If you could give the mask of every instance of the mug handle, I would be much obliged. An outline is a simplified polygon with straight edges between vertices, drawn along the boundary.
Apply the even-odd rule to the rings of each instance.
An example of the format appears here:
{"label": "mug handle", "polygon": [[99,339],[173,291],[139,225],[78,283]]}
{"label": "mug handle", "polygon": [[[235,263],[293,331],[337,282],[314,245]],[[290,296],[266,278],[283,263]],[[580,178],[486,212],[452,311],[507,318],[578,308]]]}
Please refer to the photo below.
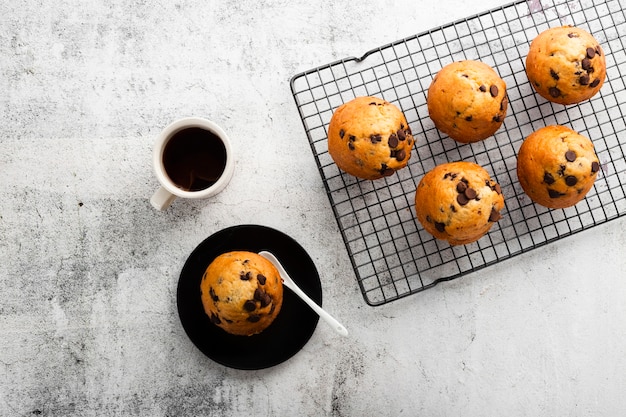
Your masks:
{"label": "mug handle", "polygon": [[158,210],[162,211],[168,208],[176,198],[176,196],[168,191],[163,187],[161,186],[152,196],[150,200],[152,206]]}

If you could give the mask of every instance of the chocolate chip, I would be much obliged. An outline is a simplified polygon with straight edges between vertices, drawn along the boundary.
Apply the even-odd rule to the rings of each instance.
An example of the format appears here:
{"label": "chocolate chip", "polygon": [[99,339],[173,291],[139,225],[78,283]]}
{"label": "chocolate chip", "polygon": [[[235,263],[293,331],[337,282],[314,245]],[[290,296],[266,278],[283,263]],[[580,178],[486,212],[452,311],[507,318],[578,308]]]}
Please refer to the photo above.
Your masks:
{"label": "chocolate chip", "polygon": [[597,78],[590,84],[589,85],[590,88],[594,88],[598,86],[600,82],[600,79]]}
{"label": "chocolate chip", "polygon": [[261,307],[265,307],[270,304],[272,300],[268,293],[263,293],[261,301]]}
{"label": "chocolate chip", "polygon": [[553,79],[558,80],[559,80],[559,75],[552,69],[550,69],[550,74]]}
{"label": "chocolate chip", "polygon": [[576,38],[580,36],[576,33],[570,32],[569,34],[568,32],[568,37],[571,38]]}
{"label": "chocolate chip", "polygon": [[552,189],[548,189],[548,193],[550,198],[558,198],[563,196],[564,194]]}
{"label": "chocolate chip", "polygon": [[469,122],[471,122],[473,120],[473,116],[471,115],[466,117],[465,116],[465,120]]}
{"label": "chocolate chip", "polygon": [[370,102],[369,105],[377,105],[377,103],[375,102]]}
{"label": "chocolate chip", "polygon": [[557,169],[557,173],[559,176],[563,176],[566,168],[566,165],[560,165],[558,171]]}
{"label": "chocolate chip", "polygon": [[355,150],[355,146],[354,143],[350,142],[349,141],[348,146],[351,151]]}
{"label": "chocolate chip", "polygon": [[578,181],[578,179],[574,176],[570,176],[572,175],[565,177],[565,183],[569,186],[575,186]]}
{"label": "chocolate chip", "polygon": [[588,85],[590,80],[590,77],[586,74],[584,75],[582,75],[579,79],[579,83],[582,85]]}
{"label": "chocolate chip", "polygon": [[498,114],[494,116],[492,120],[493,121],[497,123],[500,123],[501,121],[502,120],[500,115]]}
{"label": "chocolate chip", "polygon": [[489,217],[489,221],[491,222],[495,222],[499,221],[502,217],[500,213],[495,208],[493,206]]}
{"label": "chocolate chip", "polygon": [[215,313],[211,313],[210,320],[212,323],[217,325],[221,324],[221,321],[219,317]]}
{"label": "chocolate chip", "polygon": [[247,318],[247,322],[248,321],[252,323],[255,323],[259,321],[260,321],[260,315],[256,314],[252,314]]}
{"label": "chocolate chip", "polygon": [[343,139],[345,135],[345,131],[342,129],[340,129],[339,134],[340,138]]}
{"label": "chocolate chip", "polygon": [[481,85],[479,88],[480,91],[482,92],[486,92],[487,90],[487,89],[485,85]]}
{"label": "chocolate chip", "polygon": [[403,141],[406,139],[406,134],[403,129],[401,129],[397,131],[398,140]]}
{"label": "chocolate chip", "polygon": [[394,148],[398,146],[399,143],[398,136],[394,134],[393,134],[389,137],[388,141],[388,145],[390,148]]}
{"label": "chocolate chip", "polygon": [[356,139],[357,138],[353,135],[350,135],[349,137],[349,141],[354,142]]}
{"label": "chocolate chip", "polygon": [[378,171],[384,176],[389,176],[393,174],[394,172],[394,170],[390,168],[385,164],[383,164],[385,163],[381,164],[381,169]]}
{"label": "chocolate chip", "polygon": [[412,131],[409,125],[408,127],[407,125],[405,133],[408,134],[412,134]]}
{"label": "chocolate chip", "polygon": [[467,188],[464,193],[464,194],[467,198],[469,200],[475,199],[477,196],[477,192],[472,188]]}
{"label": "chocolate chip", "polygon": [[568,162],[574,162],[576,159],[576,154],[574,151],[570,150],[569,150],[565,153],[565,157]]}
{"label": "chocolate chip", "polygon": [[464,193],[467,189],[467,184],[466,184],[463,182],[459,182],[456,187],[457,192],[460,193]]}
{"label": "chocolate chip", "polygon": [[491,180],[487,180],[486,179],[485,184],[490,187],[492,191],[494,191],[498,194],[502,194],[502,192],[501,188],[499,184],[494,182]]}
{"label": "chocolate chip", "polygon": [[552,97],[556,98],[560,96],[561,95],[561,91],[556,87],[552,87],[549,89],[549,93]]}
{"label": "chocolate chip", "polygon": [[550,185],[554,183],[555,181],[554,177],[550,173],[546,172],[544,174],[543,180],[546,184]]}
{"label": "chocolate chip", "polygon": [[267,278],[262,274],[258,274],[257,277],[257,279],[260,285],[265,285],[266,281]]}
{"label": "chocolate chip", "polygon": [[495,85],[491,85],[490,89],[490,93],[492,97],[496,97],[498,95],[499,91],[497,86]]}
{"label": "chocolate chip", "polygon": [[583,69],[588,71],[591,67],[591,62],[588,58],[584,58],[582,61],[581,65]]}
{"label": "chocolate chip", "polygon": [[211,298],[214,302],[218,302],[219,301],[219,297],[216,294],[212,286],[209,290],[209,293]]}
{"label": "chocolate chip", "polygon": [[507,96],[505,95],[503,98],[503,99],[500,104],[500,110],[503,111],[507,108],[508,100]]}
{"label": "chocolate chip", "polygon": [[469,203],[469,199],[464,195],[466,194],[458,194],[457,199],[458,204],[462,206],[463,206]]}
{"label": "chocolate chip", "polygon": [[377,143],[382,141],[382,138],[380,134],[374,134],[370,135],[370,141],[373,143]]}
{"label": "chocolate chip", "polygon": [[256,308],[256,302],[253,300],[247,300],[244,304],[244,308],[245,310],[250,312],[255,310]]}
{"label": "chocolate chip", "polygon": [[401,149],[402,150],[398,150],[395,154],[395,159],[400,162],[401,161],[402,161],[406,158],[406,154],[405,150]]}
{"label": "chocolate chip", "polygon": [[243,270],[241,273],[240,271],[240,279],[246,281],[250,279],[250,277],[249,273],[245,273]]}
{"label": "chocolate chip", "polygon": [[443,233],[445,230],[445,224],[440,222],[436,222],[435,225],[436,230]]}
{"label": "chocolate chip", "polygon": [[587,57],[591,59],[595,57],[596,52],[594,48],[588,47],[586,50]]}
{"label": "chocolate chip", "polygon": [[600,168],[600,166],[598,162],[594,161],[591,166],[591,172],[594,173],[598,172]]}
{"label": "chocolate chip", "polygon": [[263,298],[266,293],[260,288],[256,288],[254,294],[254,299],[258,301],[262,301]]}

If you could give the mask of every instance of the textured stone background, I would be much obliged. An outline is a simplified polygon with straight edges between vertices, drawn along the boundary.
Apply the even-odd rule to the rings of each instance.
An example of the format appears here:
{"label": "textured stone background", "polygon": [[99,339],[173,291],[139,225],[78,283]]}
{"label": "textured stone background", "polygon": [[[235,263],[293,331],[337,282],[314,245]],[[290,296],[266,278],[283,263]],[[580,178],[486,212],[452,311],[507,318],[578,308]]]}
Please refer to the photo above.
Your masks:
{"label": "textured stone background", "polygon": [[[0,416],[223,416],[325,415],[342,416],[620,415],[626,408],[626,257],[626,221],[621,219],[420,294],[377,308],[368,307],[361,297],[287,84],[293,74],[343,57],[359,55],[372,48],[504,3],[500,0],[431,2],[410,0],[353,2],[284,0],[238,1],[56,1],[12,0],[0,3]],[[175,303],[176,278],[185,259],[199,242],[222,227],[253,222],[280,229],[300,242],[314,259],[321,274],[325,306],[346,325],[352,334],[345,340],[321,323],[305,348],[289,361],[267,370],[248,372],[222,367],[202,355],[188,340],[178,320]],[[218,122],[230,134],[237,157],[236,173],[229,187],[215,199],[202,202],[176,202],[165,214],[154,211],[147,200],[157,186],[150,163],[152,143],[161,128],[177,117],[201,115]]]}

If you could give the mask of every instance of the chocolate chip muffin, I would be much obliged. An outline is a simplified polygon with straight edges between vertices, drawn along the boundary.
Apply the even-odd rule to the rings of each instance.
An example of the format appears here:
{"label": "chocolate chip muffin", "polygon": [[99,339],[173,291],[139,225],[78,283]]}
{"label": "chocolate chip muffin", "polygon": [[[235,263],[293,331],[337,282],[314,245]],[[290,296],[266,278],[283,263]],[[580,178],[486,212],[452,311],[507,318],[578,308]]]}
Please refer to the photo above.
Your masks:
{"label": "chocolate chip muffin", "polygon": [[582,29],[570,26],[548,28],[532,40],[526,60],[526,71],[528,79],[538,94],[550,101],[565,105],[574,104],[588,99],[595,95],[601,88],[606,76],[606,65],[604,52],[596,39],[590,34]]}
{"label": "chocolate chip muffin", "polygon": [[267,260],[256,253],[244,251],[233,251],[221,255],[214,259],[208,267],[201,281],[201,297],[205,312],[210,317],[211,322],[228,332],[235,335],[252,335],[260,333],[268,327],[279,313],[282,305],[283,297],[283,284],[279,274],[275,267]]}
{"label": "chocolate chip muffin", "polygon": [[469,143],[483,140],[492,135],[501,127],[507,112],[508,102],[506,91],[506,84],[490,66],[479,61],[467,60],[450,63],[443,67],[435,76],[428,90],[427,103],[429,114],[437,129],[446,134],[453,139],[462,143]]}
{"label": "chocolate chip muffin", "polygon": [[407,165],[414,143],[414,138],[404,115],[400,109],[393,104],[377,97],[363,96],[354,99],[342,105],[333,113],[328,130],[328,149],[329,153],[339,168],[348,173],[359,178],[373,180],[388,176]]}
{"label": "chocolate chip muffin", "polygon": [[418,220],[426,230],[436,238],[446,240],[452,245],[459,245],[474,242],[487,233],[494,223],[501,219],[500,211],[504,208],[504,197],[498,183],[491,178],[485,169],[474,163],[461,161],[441,164],[432,169],[423,177],[418,185],[415,196],[415,208]]}
{"label": "chocolate chip muffin", "polygon": [[541,128],[527,137],[520,147],[517,158],[517,173],[519,181],[524,191],[534,202],[549,208],[563,208],[573,206],[584,198],[593,185],[600,168],[599,160],[595,153],[592,141],[565,126],[555,125]]}

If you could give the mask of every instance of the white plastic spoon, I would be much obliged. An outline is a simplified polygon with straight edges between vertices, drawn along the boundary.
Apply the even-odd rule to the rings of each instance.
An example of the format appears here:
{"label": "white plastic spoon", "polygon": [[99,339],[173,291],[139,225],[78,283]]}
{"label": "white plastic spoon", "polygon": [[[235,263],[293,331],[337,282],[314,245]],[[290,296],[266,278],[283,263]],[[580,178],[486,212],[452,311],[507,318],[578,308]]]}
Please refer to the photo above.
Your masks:
{"label": "white plastic spoon", "polygon": [[275,266],[283,280],[284,285],[290,289],[315,311],[318,315],[328,323],[340,334],[344,336],[348,335],[347,329],[326,311],[317,304],[300,289],[287,273],[279,261],[272,253],[265,251],[260,251],[259,255],[267,259]]}

